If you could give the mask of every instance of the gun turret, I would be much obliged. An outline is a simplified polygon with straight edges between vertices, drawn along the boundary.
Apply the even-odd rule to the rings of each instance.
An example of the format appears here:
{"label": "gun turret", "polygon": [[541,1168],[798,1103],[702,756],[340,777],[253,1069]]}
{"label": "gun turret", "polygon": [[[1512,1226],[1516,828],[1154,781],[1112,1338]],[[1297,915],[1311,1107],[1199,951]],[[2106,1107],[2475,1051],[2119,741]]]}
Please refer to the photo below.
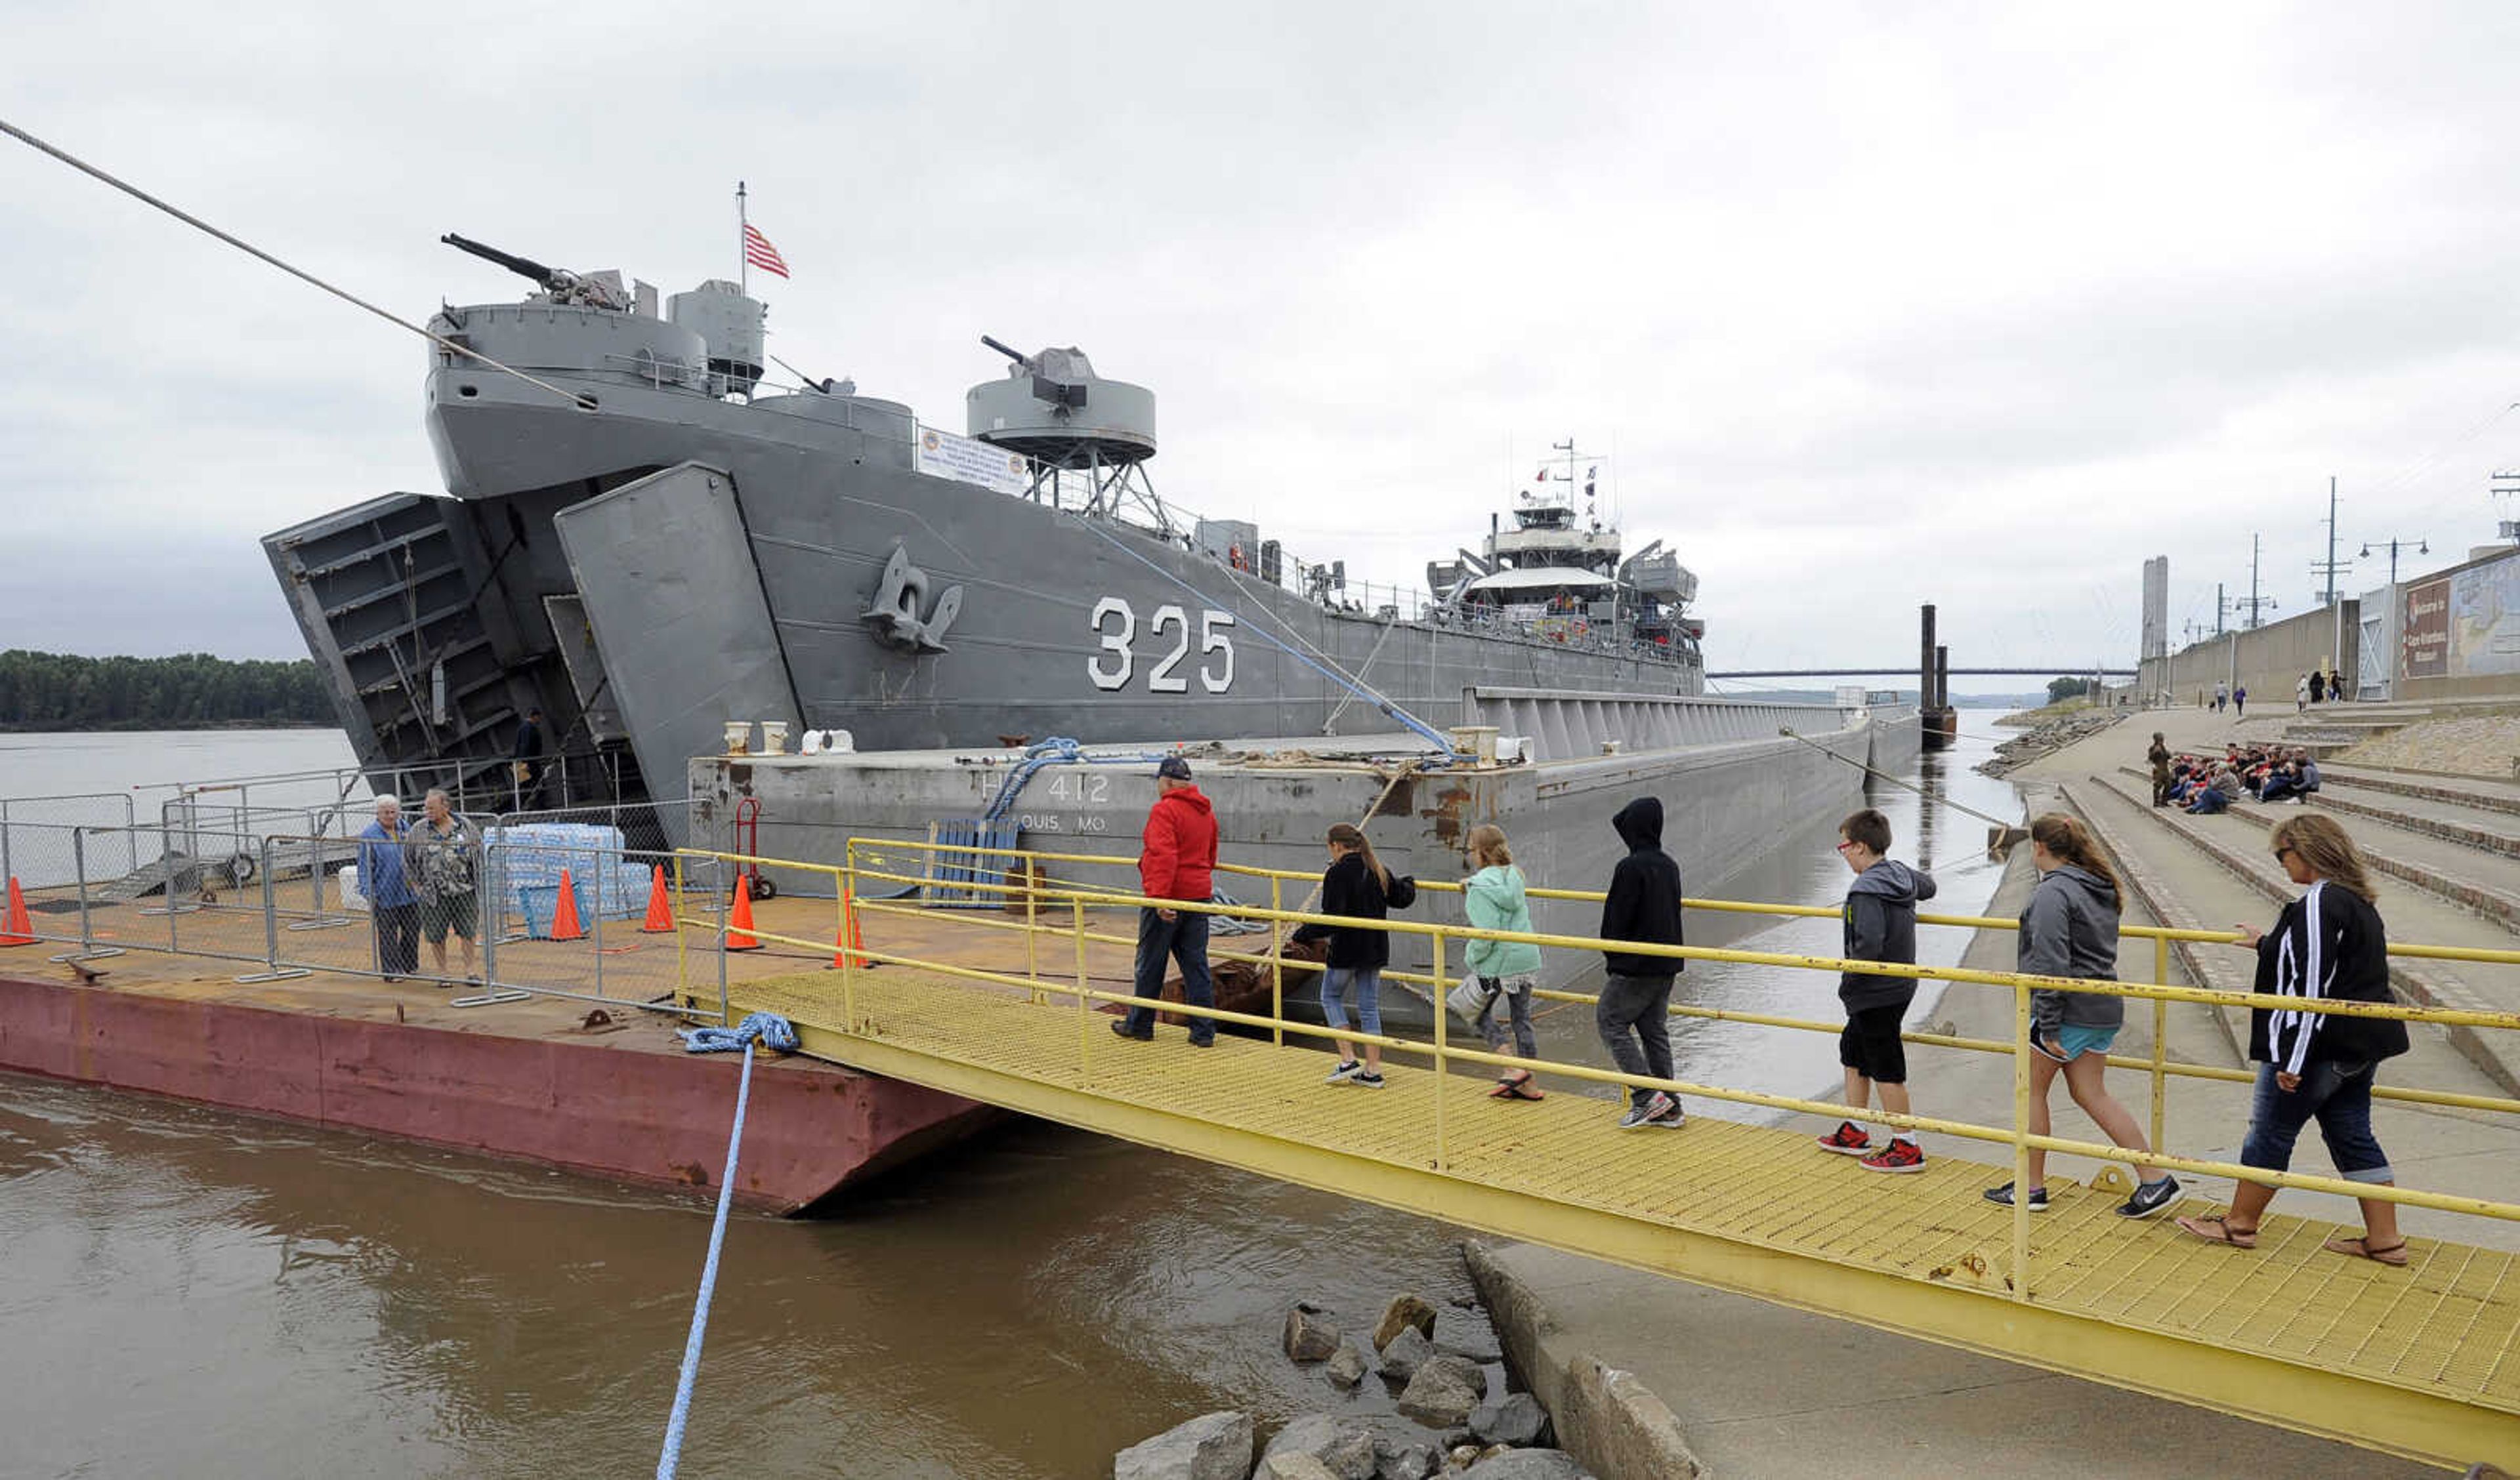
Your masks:
{"label": "gun turret", "polygon": [[450,232],[441,237],[441,242],[468,253],[499,265],[547,289],[555,288],[554,280],[561,276],[548,266],[471,240]]}
{"label": "gun turret", "polygon": [[503,267],[533,282],[558,302],[580,303],[602,308],[625,309],[630,306],[608,285],[475,242],[451,232],[440,237],[443,244]]}

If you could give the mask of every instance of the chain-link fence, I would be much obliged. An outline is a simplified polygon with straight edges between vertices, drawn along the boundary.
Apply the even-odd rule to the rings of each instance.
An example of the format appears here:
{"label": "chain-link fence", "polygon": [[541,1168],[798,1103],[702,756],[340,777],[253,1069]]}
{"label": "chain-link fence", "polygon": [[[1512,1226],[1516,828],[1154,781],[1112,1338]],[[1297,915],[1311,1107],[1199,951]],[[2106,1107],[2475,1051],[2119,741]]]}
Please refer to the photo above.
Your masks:
{"label": "chain-link fence", "polygon": [[691,1007],[714,1018],[725,958],[719,948],[729,876],[719,861],[632,846],[621,829],[602,824],[467,819],[442,833],[420,816],[393,835],[343,836],[348,818],[318,817],[312,830],[279,830],[274,823],[309,820],[305,809],[174,804],[158,823],[100,826],[23,820],[23,807],[2,830],[30,936],[56,961],[87,961],[137,950],[246,964],[236,979],[258,982],[316,971],[436,982],[458,991],[458,1007],[550,995],[610,1005],[677,1009],[676,992],[688,982],[710,1000]]}
{"label": "chain-link fence", "polygon": [[[73,880],[73,860],[68,830],[76,828],[128,829],[138,822],[134,800],[128,793],[109,792],[0,799],[0,884],[13,877],[28,889],[62,885]],[[124,852],[99,855],[97,869],[127,872],[138,864],[125,848]]]}
{"label": "chain-link fence", "polygon": [[562,826],[575,826],[614,831],[624,847],[647,852],[669,852],[676,846],[675,831],[689,839],[694,806],[689,799],[674,801],[618,801],[507,812],[497,817],[495,826],[509,830]]}
{"label": "chain-link fence", "polygon": [[189,824],[182,826],[83,827],[11,823],[12,858],[27,871],[18,875],[29,935],[72,947],[51,959],[81,962],[137,950],[260,964],[265,974],[276,967],[274,890],[291,876],[308,876],[315,863],[309,854],[275,853],[262,836]]}
{"label": "chain-link fence", "polygon": [[619,830],[581,824],[467,825],[439,831],[422,819],[399,839],[268,838],[275,857],[337,848],[303,895],[288,873],[279,876],[274,906],[279,965],[437,983],[461,991],[456,1004],[470,1006],[531,994],[632,1006],[670,1006],[683,976],[683,953],[717,953],[715,931],[682,929],[677,922],[711,917],[720,908],[723,886],[714,860],[684,860],[678,896],[675,855],[626,846]]}

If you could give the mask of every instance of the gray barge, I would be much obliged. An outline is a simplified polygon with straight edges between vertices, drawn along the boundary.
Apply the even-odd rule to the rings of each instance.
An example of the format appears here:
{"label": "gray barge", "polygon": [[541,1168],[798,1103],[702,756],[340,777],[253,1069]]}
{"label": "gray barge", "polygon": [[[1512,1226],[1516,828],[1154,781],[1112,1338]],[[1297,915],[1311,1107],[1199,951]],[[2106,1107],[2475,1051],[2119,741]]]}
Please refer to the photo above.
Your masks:
{"label": "gray barge", "polygon": [[[1565,695],[1477,686],[1456,699],[1465,713],[1516,728],[1529,757],[1516,763],[1447,762],[1429,771],[1407,767],[1416,736],[1254,740],[1190,748],[1197,783],[1216,805],[1223,862],[1311,873],[1324,867],[1323,834],[1329,823],[1367,819],[1378,855],[1395,870],[1448,881],[1465,875],[1464,835],[1480,822],[1504,825],[1529,877],[1552,885],[1599,888],[1622,850],[1608,820],[1628,799],[1650,792],[1665,803],[1665,845],[1681,864],[1691,894],[1714,895],[1795,825],[1861,806],[1865,765],[1899,774],[1916,762],[1921,735],[1913,705],[1800,705],[1644,695]],[[927,842],[937,819],[991,817],[1032,849],[1112,857],[1114,867],[1059,866],[1058,876],[1134,893],[1138,834],[1155,793],[1146,746],[1090,746],[1087,761],[1023,773],[1023,753],[1009,749],[705,756],[689,763],[697,828],[720,832],[747,801],[758,803],[760,852],[770,857],[839,862],[849,838]],[[1594,934],[1598,907],[1535,900],[1535,924],[1544,931]],[[922,875],[933,854],[907,848],[864,852],[857,862],[895,875]],[[1411,918],[1461,922],[1457,896],[1428,895]],[[772,871],[775,887],[828,894],[829,876]],[[1267,886],[1246,878],[1219,880],[1241,903],[1268,905]],[[1424,966],[1423,942],[1401,941],[1402,964]],[[1593,962],[1553,952],[1559,973],[1578,974]],[[871,895],[900,887],[897,880],[869,880]],[[1288,909],[1302,903],[1300,885],[1282,897]]]}

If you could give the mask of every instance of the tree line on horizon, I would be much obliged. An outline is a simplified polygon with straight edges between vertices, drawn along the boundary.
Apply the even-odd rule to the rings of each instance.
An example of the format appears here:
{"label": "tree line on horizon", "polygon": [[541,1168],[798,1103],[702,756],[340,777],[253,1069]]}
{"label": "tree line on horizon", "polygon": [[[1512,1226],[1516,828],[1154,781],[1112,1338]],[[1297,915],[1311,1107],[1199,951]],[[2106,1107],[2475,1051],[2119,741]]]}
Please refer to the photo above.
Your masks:
{"label": "tree line on horizon", "polygon": [[259,725],[338,724],[338,713],[312,660],[231,660],[201,652],[150,658],[128,656],[91,657],[19,650],[0,650],[0,730],[64,731]]}

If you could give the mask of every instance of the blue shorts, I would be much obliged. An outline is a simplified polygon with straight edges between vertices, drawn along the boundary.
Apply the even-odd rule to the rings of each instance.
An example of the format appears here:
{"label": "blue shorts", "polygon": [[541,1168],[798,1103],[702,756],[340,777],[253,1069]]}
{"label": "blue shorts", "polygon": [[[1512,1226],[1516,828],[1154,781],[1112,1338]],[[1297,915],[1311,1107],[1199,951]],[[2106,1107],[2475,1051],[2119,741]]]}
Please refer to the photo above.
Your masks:
{"label": "blue shorts", "polygon": [[2060,1027],[2058,1034],[2058,1047],[2069,1061],[2088,1053],[2107,1054],[2122,1029],[2116,1026],[2098,1027],[2067,1024]]}

